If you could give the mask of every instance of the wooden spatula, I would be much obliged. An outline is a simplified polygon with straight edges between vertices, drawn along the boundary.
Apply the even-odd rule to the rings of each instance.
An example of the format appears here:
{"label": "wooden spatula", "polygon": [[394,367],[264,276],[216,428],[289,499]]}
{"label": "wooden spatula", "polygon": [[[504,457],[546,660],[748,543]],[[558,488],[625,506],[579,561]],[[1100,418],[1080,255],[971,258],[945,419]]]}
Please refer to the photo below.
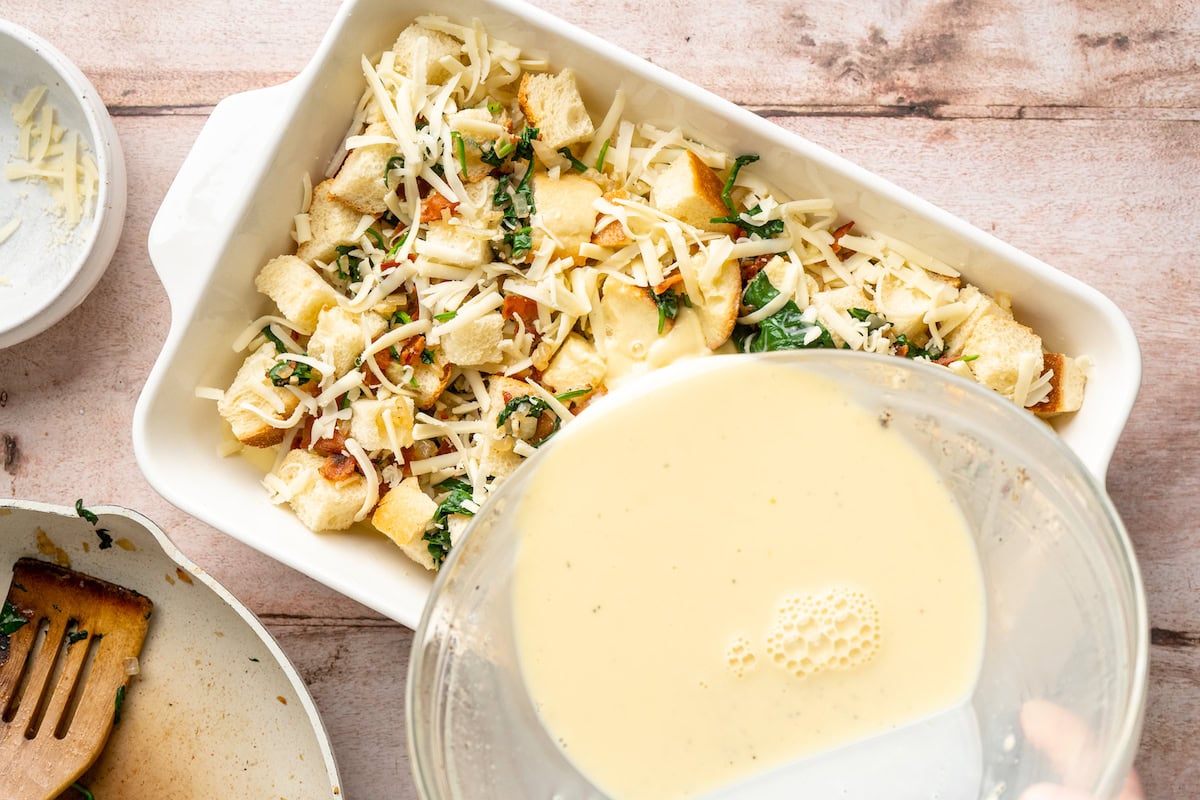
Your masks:
{"label": "wooden spatula", "polygon": [[[96,760],[113,728],[130,676],[126,665],[141,652],[152,608],[151,601],[137,592],[52,564],[24,557],[16,563],[3,617],[8,623],[0,631],[0,799],[49,800],[58,796]],[[20,625],[6,636],[1,631]]]}

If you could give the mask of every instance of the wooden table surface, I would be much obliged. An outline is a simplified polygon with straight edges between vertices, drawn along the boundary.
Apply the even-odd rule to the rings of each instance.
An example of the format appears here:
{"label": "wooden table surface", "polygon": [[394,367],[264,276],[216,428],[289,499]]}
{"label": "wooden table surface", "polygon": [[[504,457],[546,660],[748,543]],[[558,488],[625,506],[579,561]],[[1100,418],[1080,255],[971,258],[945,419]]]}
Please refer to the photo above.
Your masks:
{"label": "wooden table surface", "polygon": [[[882,0],[874,4],[753,0],[743,4],[680,0],[591,3],[539,0],[534,3],[862,164],[1105,292],[1129,315],[1146,361],[1140,397],[1112,461],[1107,485],[1137,547],[1149,600],[1152,634],[1150,694],[1139,766],[1150,798],[1195,798],[1200,775],[1200,369],[1186,360],[1200,311],[1195,262],[1200,246],[1200,4],[1185,1],[1005,0]],[[415,798],[403,731],[403,694],[411,632],[177,511],[150,488],[134,462],[130,438],[133,406],[168,328],[170,307],[146,255],[147,230],[163,195],[214,104],[228,94],[282,82],[303,68],[337,10],[332,0],[161,0],[157,2],[1,0],[0,14],[56,43],[92,79],[113,115],[126,152],[130,186],[128,218],[116,256],[98,288],[68,319],[33,340],[0,353],[0,435],[16,442],[0,473],[0,495],[67,503],[78,497],[136,507],[163,526],[183,550],[261,616],[306,679],[329,730],[348,798]]]}

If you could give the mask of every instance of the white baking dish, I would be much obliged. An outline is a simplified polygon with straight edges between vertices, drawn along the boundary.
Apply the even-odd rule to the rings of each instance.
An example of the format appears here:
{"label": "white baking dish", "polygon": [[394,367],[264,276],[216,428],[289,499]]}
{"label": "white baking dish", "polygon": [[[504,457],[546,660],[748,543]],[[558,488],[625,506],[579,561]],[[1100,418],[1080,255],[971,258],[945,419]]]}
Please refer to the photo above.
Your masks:
{"label": "white baking dish", "polygon": [[[171,502],[229,534],[405,624],[416,625],[432,579],[380,535],[364,532],[313,534],[285,508],[272,506],[260,484],[261,470],[245,458],[220,458],[221,422],[211,402],[194,398],[196,385],[227,386],[241,359],[229,344],[268,304],[253,288],[253,277],[264,262],[291,247],[290,228],[301,201],[300,176],[305,170],[318,180],[339,144],[361,91],[360,53],[379,54],[414,17],[430,11],[431,5],[409,0],[351,0],[343,6],[313,59],[299,76],[284,85],[230,97],[217,106],[162,204],[149,235],[150,254],[173,306],[171,330],[137,405],[133,436],[138,461],[151,484]],[[1049,348],[1074,355],[1089,354],[1096,363],[1082,411],[1057,424],[1064,439],[1098,477],[1102,478],[1140,384],[1140,354],[1130,325],[1113,303],[1093,289],[826,150],[537,9],[518,3],[464,0],[450,10],[458,21],[478,17],[492,34],[577,71],[588,107],[601,114],[619,85],[628,93],[627,118],[683,128],[695,137],[737,153],[757,153],[780,189],[793,197],[830,197],[848,219],[892,234],[961,269],[970,280],[985,289],[1009,291],[1018,302],[1021,318],[1041,333]]]}

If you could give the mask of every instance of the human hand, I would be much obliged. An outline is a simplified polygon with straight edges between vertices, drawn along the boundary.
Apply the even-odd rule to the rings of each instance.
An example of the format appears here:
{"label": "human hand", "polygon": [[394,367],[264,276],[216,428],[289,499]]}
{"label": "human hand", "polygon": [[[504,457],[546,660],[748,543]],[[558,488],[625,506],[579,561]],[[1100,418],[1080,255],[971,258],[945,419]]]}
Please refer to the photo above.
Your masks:
{"label": "human hand", "polygon": [[[1088,752],[1088,730],[1086,725],[1072,713],[1054,704],[1041,700],[1027,702],[1022,709],[1020,718],[1022,729],[1027,739],[1037,748],[1044,753],[1062,777],[1064,785],[1043,783],[1032,786],[1022,793],[1019,800],[1097,800],[1088,792],[1071,786],[1073,777],[1095,757]],[[1146,800],[1136,773],[1131,772],[1116,800]]]}

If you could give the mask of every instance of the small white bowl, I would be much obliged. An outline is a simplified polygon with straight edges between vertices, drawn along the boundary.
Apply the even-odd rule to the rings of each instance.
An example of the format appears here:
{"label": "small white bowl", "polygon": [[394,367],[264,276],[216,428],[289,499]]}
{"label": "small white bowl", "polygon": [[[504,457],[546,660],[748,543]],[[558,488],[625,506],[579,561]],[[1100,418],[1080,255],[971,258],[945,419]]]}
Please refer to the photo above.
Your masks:
{"label": "small white bowl", "polygon": [[49,90],[43,103],[51,103],[57,111],[56,121],[79,134],[91,150],[99,172],[99,191],[94,213],[72,230],[50,210],[50,195],[44,187],[32,182],[6,180],[0,172],[0,227],[15,217],[22,219],[19,227],[0,247],[0,348],[12,346],[45,331],[79,305],[96,285],[111,260],[121,234],[126,210],[126,172],[122,151],[111,118],[95,87],[61,52],[36,35],[12,23],[0,19],[0,168],[14,157],[18,132],[9,109],[36,86],[43,85]]}

